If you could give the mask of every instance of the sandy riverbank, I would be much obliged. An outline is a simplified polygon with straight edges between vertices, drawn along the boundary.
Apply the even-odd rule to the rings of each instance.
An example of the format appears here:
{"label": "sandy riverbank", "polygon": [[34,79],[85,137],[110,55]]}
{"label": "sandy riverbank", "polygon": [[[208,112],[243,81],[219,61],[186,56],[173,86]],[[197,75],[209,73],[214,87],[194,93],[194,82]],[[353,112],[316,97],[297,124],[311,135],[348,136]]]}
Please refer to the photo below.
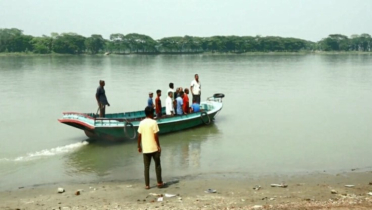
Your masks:
{"label": "sandy riverbank", "polygon": [[[202,175],[194,177],[179,178],[177,182],[171,183],[165,188],[159,189],[154,186],[149,190],[145,190],[142,180],[121,182],[117,181],[95,183],[73,184],[57,184],[42,186],[33,186],[7,191],[0,192],[0,209],[110,209],[256,209],[372,209],[372,195],[367,194],[372,191],[372,172],[351,172],[334,175],[320,173],[311,175],[291,176],[271,176],[256,178],[227,178],[223,175],[210,176]],[[285,188],[270,186],[271,184],[284,182],[289,186]],[[58,187],[63,187],[66,191],[60,194],[56,192]],[[208,188],[216,189],[217,193],[205,193]],[[159,195],[163,195],[163,201],[157,201]],[[257,185],[262,187],[258,190],[252,189]],[[170,194],[177,196],[169,198],[164,196]],[[75,195],[77,190],[81,190],[80,195]],[[355,185],[352,187],[345,187],[345,185]],[[332,195],[331,190],[337,191]]]}

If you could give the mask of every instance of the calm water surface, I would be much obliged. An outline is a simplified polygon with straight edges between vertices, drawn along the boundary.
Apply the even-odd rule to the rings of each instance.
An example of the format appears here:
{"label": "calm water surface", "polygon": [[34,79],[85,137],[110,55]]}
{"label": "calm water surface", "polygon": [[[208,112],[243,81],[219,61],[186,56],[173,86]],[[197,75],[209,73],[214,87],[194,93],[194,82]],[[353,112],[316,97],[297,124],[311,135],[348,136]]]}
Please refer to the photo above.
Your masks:
{"label": "calm water surface", "polygon": [[106,80],[106,92],[111,105],[106,112],[120,112],[137,110],[145,108],[148,92],[160,89],[165,93],[169,82],[174,82],[176,87],[189,87],[195,73],[199,73],[202,84],[202,99],[219,92],[225,93],[224,106],[213,125],[161,136],[163,174],[166,179],[182,176],[202,174],[227,174],[236,173],[242,176],[283,175],[323,171],[332,172],[348,171],[352,169],[372,170],[372,158],[372,55],[293,55],[227,56],[179,55],[174,56],[71,56],[0,57],[0,81],[2,85],[0,93],[0,190],[11,189],[21,186],[65,182],[142,179],[143,173],[142,156],[136,151],[136,141],[111,144],[101,142],[87,143],[84,132],[57,122],[63,111],[95,112],[97,108],[94,95],[100,79]]}

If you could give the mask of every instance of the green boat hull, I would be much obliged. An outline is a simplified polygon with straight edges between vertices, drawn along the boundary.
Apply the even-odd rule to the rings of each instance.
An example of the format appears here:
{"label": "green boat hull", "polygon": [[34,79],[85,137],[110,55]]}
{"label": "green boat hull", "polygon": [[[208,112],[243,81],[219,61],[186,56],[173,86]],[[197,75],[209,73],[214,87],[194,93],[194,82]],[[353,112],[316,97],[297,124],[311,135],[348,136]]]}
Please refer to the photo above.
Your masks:
{"label": "green boat hull", "polygon": [[[130,140],[137,139],[137,132],[140,121],[146,117],[144,111],[136,111],[134,112],[107,114],[104,118],[98,118],[92,113],[87,113],[65,112],[63,118],[59,119],[60,122],[82,130],[83,130],[88,137],[92,139],[105,140],[111,141]],[[166,116],[158,119],[156,119],[159,127],[159,134],[164,134],[189,129],[195,127],[213,123],[215,116],[222,108],[222,102],[218,101],[201,102],[201,112],[178,116],[174,116],[170,117]],[[164,107],[162,112],[165,112]]]}
{"label": "green boat hull", "polygon": [[[93,130],[84,130],[87,136],[92,139],[103,139],[111,141],[126,140],[133,139],[137,139],[138,135],[137,131],[139,126],[127,126],[126,128],[122,127],[112,127],[110,128],[98,127]],[[158,119],[159,133],[160,135],[175,132],[184,130],[204,125],[209,124],[214,122],[214,118],[217,113],[214,113],[207,116],[201,116],[197,118],[193,118],[180,121],[176,122],[159,123]]]}

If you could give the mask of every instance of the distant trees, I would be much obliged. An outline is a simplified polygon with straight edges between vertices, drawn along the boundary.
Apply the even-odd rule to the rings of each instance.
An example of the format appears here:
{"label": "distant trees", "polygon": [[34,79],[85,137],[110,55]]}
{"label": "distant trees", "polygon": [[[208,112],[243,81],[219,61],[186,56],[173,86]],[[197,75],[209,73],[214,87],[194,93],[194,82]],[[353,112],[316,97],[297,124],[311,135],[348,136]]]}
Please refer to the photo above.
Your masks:
{"label": "distant trees", "polygon": [[149,53],[153,54],[160,53],[199,53],[204,52],[235,53],[258,52],[288,52],[311,51],[315,50],[322,51],[371,51],[372,39],[369,34],[353,35],[350,37],[340,34],[332,34],[318,42],[313,42],[295,38],[288,38],[273,36],[221,36],[203,37],[185,36],[167,37],[157,40],[152,39],[151,37],[143,34],[131,33],[126,35],[119,33],[111,34],[109,39],[104,39],[100,34],[94,34],[89,37],[85,37],[75,33],[63,33],[61,34],[53,33],[49,36],[34,37],[29,35],[24,35],[22,30],[13,28],[9,29],[0,29],[0,52],[31,52],[41,54],[57,53],[64,54],[78,54],[85,53],[96,54],[101,52],[124,53]]}
{"label": "distant trees", "polygon": [[51,37],[45,36],[41,36],[43,37],[35,37],[31,40],[30,44],[33,45],[33,51],[34,53],[43,54],[47,54],[52,52],[52,46],[53,40]]}
{"label": "distant trees", "polygon": [[302,50],[306,50],[309,48],[307,47],[311,42],[293,38],[271,37],[255,37],[245,36],[241,37],[237,36],[216,36],[204,38],[198,37],[186,36],[184,37],[172,37],[160,39],[158,42],[160,51],[168,53],[177,52],[181,53],[184,52],[213,52],[234,53],[257,52],[259,51],[264,52],[296,52]]}
{"label": "distant trees", "polygon": [[135,33],[133,33],[125,35],[118,33],[116,34],[111,34],[110,36],[110,40],[107,44],[107,50],[112,52],[121,53],[129,52],[130,53],[154,53],[158,52],[157,48],[156,48],[158,43],[150,37],[149,36]]}
{"label": "distant trees", "polygon": [[64,54],[79,54],[85,51],[86,48],[85,43],[86,38],[80,35],[73,33],[64,33],[60,35],[57,35],[53,40],[53,52]]}
{"label": "distant trees", "polygon": [[372,40],[371,35],[364,33],[365,34],[357,35],[352,35],[350,45],[350,49],[356,51],[371,51],[372,46]]}
{"label": "distant trees", "polygon": [[319,49],[317,50],[330,51],[371,51],[372,39],[370,35],[369,34],[353,35],[349,38],[346,36],[339,34],[331,34],[326,38],[322,39],[319,43],[318,47]]}
{"label": "distant trees", "polygon": [[31,41],[33,37],[28,35],[24,35],[22,31],[22,30],[17,29],[14,28],[10,29],[0,29],[0,52],[25,52],[32,51],[33,49],[33,45],[29,42]]}
{"label": "distant trees", "polygon": [[100,50],[104,49],[105,43],[105,42],[104,38],[100,35],[91,35],[91,37],[85,39],[84,45],[85,43],[85,48],[92,54],[97,54]]}

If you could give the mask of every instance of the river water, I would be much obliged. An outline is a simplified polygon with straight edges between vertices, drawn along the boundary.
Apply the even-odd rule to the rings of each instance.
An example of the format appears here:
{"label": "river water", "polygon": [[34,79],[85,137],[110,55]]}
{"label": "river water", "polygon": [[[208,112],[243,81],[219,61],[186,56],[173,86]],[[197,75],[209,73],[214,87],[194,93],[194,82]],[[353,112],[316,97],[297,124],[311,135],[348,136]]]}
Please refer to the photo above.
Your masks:
{"label": "river water", "polygon": [[[167,179],[184,176],[223,174],[237,176],[287,175],[303,173],[322,172],[336,173],[353,169],[372,170],[372,108],[372,55],[310,55],[213,55],[109,56],[42,56],[0,57],[0,81],[2,87],[0,93],[0,190],[13,189],[22,186],[55,183],[143,179],[142,156],[136,151],[136,141],[117,143],[94,142],[86,143],[87,138],[82,131],[57,122],[63,111],[95,112],[97,108],[94,94],[100,79],[106,80],[106,93],[111,105],[106,112],[121,112],[139,110],[145,107],[149,91],[160,89],[165,93],[169,82],[174,82],[176,87],[189,87],[195,73],[200,75],[203,100],[217,92],[225,93],[224,107],[212,125],[161,136],[163,176]],[[151,177],[155,176],[152,168]]]}

